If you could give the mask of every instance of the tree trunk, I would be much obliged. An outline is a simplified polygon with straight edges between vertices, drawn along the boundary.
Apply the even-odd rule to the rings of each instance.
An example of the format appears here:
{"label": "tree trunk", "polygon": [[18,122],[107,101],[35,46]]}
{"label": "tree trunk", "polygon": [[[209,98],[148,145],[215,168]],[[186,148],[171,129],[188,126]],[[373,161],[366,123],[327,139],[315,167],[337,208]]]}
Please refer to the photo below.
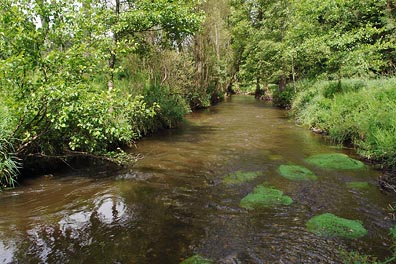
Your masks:
{"label": "tree trunk", "polygon": [[[110,77],[109,81],[108,82],[108,90],[110,91],[113,89],[114,85],[114,72],[116,61],[116,48],[118,41],[118,36],[116,32],[113,32],[113,49],[110,51],[111,53],[109,61]],[[117,18],[117,22],[116,23],[118,22],[118,18],[120,11],[120,0],[115,0],[115,11],[114,11]]]}
{"label": "tree trunk", "polygon": [[256,79],[256,87],[255,94],[255,98],[258,99],[260,98],[262,94],[260,84],[260,79],[258,76]]}
{"label": "tree trunk", "polygon": [[279,91],[281,91],[281,92],[285,90],[286,86],[286,79],[284,75],[282,75],[280,76],[279,85]]}

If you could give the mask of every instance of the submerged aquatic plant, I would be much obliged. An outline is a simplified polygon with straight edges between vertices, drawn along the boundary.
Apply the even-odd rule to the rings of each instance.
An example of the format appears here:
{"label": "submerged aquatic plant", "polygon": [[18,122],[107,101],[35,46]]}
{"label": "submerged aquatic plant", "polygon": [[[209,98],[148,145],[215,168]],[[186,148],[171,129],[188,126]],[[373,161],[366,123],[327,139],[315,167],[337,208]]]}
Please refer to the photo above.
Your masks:
{"label": "submerged aquatic plant", "polygon": [[370,187],[368,186],[370,186],[368,182],[350,182],[346,183],[347,187],[351,188],[360,189],[365,189]]}
{"label": "submerged aquatic plant", "polygon": [[309,231],[321,236],[332,237],[340,237],[353,239],[362,237],[367,234],[367,230],[365,229],[360,221],[345,219],[334,215],[330,213],[326,213],[321,215],[316,216],[310,219],[306,224],[308,231]]}
{"label": "submerged aquatic plant", "polygon": [[195,255],[181,262],[180,264],[213,264],[214,262],[199,255]]}
{"label": "submerged aquatic plant", "polygon": [[289,205],[293,203],[293,199],[288,196],[284,195],[282,191],[277,189],[271,188],[261,185],[259,185],[250,193],[241,200],[240,206],[247,209],[253,209],[261,207],[270,207],[278,205]]}
{"label": "submerged aquatic plant", "polygon": [[297,165],[280,165],[279,170],[280,174],[284,177],[291,180],[317,180],[317,176],[310,170],[304,167]]}
{"label": "submerged aquatic plant", "polygon": [[359,169],[364,167],[364,163],[360,161],[353,159],[348,156],[344,154],[336,153],[332,153],[328,154],[320,154],[311,156],[307,158],[306,159],[307,162],[316,166],[328,169],[350,170],[351,169]]}
{"label": "submerged aquatic plant", "polygon": [[236,172],[229,174],[224,178],[224,183],[229,184],[236,184],[250,181],[258,177],[261,173],[259,172],[250,172],[236,171]]}

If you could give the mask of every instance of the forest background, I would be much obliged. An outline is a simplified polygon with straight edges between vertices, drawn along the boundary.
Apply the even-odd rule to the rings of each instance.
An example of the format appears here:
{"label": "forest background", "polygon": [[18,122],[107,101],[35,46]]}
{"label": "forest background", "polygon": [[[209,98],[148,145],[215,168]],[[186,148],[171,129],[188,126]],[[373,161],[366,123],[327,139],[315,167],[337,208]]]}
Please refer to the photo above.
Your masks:
{"label": "forest background", "polygon": [[395,1],[387,0],[271,0],[136,0],[80,0],[3,0],[0,4],[0,189],[15,185],[20,168],[41,160],[65,160],[80,155],[119,160],[127,156],[122,150],[143,136],[159,129],[177,126],[185,114],[194,109],[207,107],[222,100],[227,93],[250,92],[259,98],[272,98],[275,105],[288,108],[299,123],[328,135],[337,142],[353,145],[361,156],[391,170],[396,167],[396,7]]}

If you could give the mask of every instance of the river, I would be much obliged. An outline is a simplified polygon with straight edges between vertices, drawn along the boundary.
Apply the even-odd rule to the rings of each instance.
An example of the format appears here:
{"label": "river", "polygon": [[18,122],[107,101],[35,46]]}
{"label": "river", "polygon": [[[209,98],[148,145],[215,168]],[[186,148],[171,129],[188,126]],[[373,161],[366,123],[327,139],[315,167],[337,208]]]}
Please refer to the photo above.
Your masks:
{"label": "river", "polygon": [[[83,170],[71,170],[60,173],[25,180],[18,188],[0,193],[0,263],[177,263],[197,253],[218,263],[341,263],[340,250],[357,251],[383,258],[390,254],[388,232],[393,223],[389,218],[388,205],[395,197],[379,191],[375,183],[380,173],[367,165],[365,169],[345,171],[324,170],[306,164],[303,159],[313,154],[336,152],[356,157],[352,150],[336,147],[323,138],[295,125],[285,111],[273,108],[268,104],[247,96],[235,96],[225,102],[206,110],[189,114],[184,124],[177,129],[166,130],[141,140],[131,152],[142,154],[143,158],[132,167],[120,170],[111,170],[99,166]],[[328,212],[346,218],[360,220],[369,232],[363,239],[323,238],[307,231],[305,224],[312,216]],[[242,209],[239,205],[240,200],[261,183],[280,189],[294,200],[293,205],[253,210]],[[280,176],[278,170],[279,165],[291,163],[304,165],[314,171],[320,178],[316,181],[291,181]],[[227,185],[222,182],[223,176],[237,171],[258,171],[262,174],[253,181],[241,184]],[[371,185],[366,189],[349,189],[345,183],[351,181],[367,181]]]}

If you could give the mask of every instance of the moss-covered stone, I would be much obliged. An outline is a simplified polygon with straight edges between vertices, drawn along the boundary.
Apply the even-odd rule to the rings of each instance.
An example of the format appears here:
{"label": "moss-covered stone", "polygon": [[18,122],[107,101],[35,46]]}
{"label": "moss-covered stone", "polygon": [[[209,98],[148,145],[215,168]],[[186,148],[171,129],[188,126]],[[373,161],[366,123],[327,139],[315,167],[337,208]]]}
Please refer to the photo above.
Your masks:
{"label": "moss-covered stone", "polygon": [[341,218],[329,213],[327,213],[320,215],[316,216],[309,220],[306,225],[308,230],[309,231],[321,236],[332,237],[338,237],[354,239],[362,237],[366,235],[367,231],[359,221]]}
{"label": "moss-covered stone", "polygon": [[189,258],[181,262],[180,264],[214,264],[214,262],[199,255],[195,255],[195,256]]}
{"label": "moss-covered stone", "polygon": [[253,209],[263,207],[270,207],[278,205],[289,205],[293,203],[293,199],[288,196],[284,195],[282,191],[273,188],[269,188],[262,185],[259,185],[250,193],[241,200],[240,206],[247,209]]}
{"label": "moss-covered stone", "polygon": [[359,169],[364,167],[364,163],[360,161],[353,159],[348,156],[344,154],[336,153],[333,153],[329,154],[322,154],[314,155],[306,159],[307,162],[314,165],[324,168],[331,169],[347,170],[354,169]]}
{"label": "moss-covered stone", "polygon": [[370,186],[368,182],[349,182],[345,185],[348,185],[346,186],[350,188],[361,189],[366,189],[370,187],[368,186]]}
{"label": "moss-covered stone", "polygon": [[304,167],[296,165],[280,165],[279,170],[280,174],[284,177],[291,180],[316,180],[317,176],[310,170]]}
{"label": "moss-covered stone", "polygon": [[224,179],[224,183],[229,184],[236,184],[250,181],[258,177],[261,173],[259,172],[248,172],[238,171],[227,175]]}

